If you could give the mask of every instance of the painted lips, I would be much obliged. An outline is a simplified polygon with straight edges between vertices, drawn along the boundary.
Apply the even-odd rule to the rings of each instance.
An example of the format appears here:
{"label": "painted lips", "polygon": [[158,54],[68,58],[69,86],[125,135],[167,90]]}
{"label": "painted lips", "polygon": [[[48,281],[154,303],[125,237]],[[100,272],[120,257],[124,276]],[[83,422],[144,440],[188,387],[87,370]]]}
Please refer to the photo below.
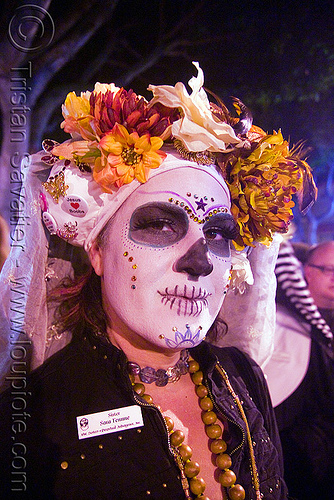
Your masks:
{"label": "painted lips", "polygon": [[199,316],[208,305],[208,297],[213,295],[200,287],[199,289],[194,286],[190,287],[185,284],[183,288],[177,285],[173,288],[166,287],[165,292],[158,291],[158,293],[161,297],[161,302],[166,305],[169,305],[170,309],[176,309],[177,315],[192,316]]}

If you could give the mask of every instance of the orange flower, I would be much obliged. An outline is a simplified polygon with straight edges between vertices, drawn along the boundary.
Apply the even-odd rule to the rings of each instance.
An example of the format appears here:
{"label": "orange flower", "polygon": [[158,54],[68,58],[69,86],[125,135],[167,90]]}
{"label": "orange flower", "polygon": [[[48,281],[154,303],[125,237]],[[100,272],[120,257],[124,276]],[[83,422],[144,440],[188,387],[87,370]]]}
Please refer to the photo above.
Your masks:
{"label": "orange flower", "polygon": [[107,192],[112,192],[114,187],[120,187],[131,182],[136,178],[139,182],[143,183],[147,181],[150,169],[159,167],[166,156],[165,152],[159,151],[163,144],[163,140],[158,137],[151,137],[148,133],[140,137],[137,132],[128,133],[127,129],[123,126],[116,123],[111,132],[104,135],[100,141],[99,146],[101,153],[101,157],[96,160],[93,172],[93,177],[101,186]]}

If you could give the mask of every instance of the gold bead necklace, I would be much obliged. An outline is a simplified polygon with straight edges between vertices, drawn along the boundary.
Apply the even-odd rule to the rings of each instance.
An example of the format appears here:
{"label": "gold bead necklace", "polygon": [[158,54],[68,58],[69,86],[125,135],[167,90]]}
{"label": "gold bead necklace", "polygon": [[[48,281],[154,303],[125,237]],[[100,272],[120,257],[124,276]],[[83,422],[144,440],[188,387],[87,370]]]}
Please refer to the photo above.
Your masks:
{"label": "gold bead necklace", "polygon": [[[222,424],[220,423],[216,414],[213,410],[213,405],[212,401],[208,395],[208,390],[203,383],[203,373],[200,369],[199,364],[191,358],[188,370],[195,385],[196,389],[196,393],[200,401],[200,406],[203,411],[202,416],[206,434],[210,440],[210,450],[216,457],[215,464],[221,470],[218,481],[225,490],[230,500],[245,500],[245,490],[241,485],[236,483],[236,475],[231,469],[232,461],[231,457],[226,453],[227,447],[226,443],[222,438],[223,433]],[[204,493],[206,486],[204,479],[198,476],[200,472],[200,467],[198,463],[192,459],[192,450],[190,446],[184,443],[185,437],[183,431],[174,429],[174,422],[168,415],[164,417],[169,434],[171,447],[177,464],[180,470],[182,484],[187,500],[192,500],[191,492],[197,499],[204,500],[211,500]],[[145,393],[145,386],[141,383],[135,383],[133,375],[130,375],[134,391],[144,399],[148,404],[154,404],[153,399],[150,395]]]}

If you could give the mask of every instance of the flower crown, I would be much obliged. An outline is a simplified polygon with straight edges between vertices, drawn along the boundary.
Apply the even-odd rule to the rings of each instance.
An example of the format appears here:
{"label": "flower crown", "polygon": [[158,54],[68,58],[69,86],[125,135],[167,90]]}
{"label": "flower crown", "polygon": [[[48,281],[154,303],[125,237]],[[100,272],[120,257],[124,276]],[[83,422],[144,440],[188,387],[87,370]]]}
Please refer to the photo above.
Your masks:
{"label": "flower crown", "polygon": [[[87,91],[78,96],[73,92],[69,93],[62,108],[64,120],[60,126],[73,138],[60,144],[50,140],[44,141],[43,148],[47,153],[41,160],[51,165],[60,159],[65,160],[64,165],[74,162],[81,171],[91,172],[93,178],[106,193],[113,193],[123,185],[131,183],[135,179],[142,183],[148,181],[150,169],[159,167],[167,155],[161,148],[164,143],[172,142],[183,157],[201,164],[217,164],[231,192],[231,210],[239,229],[239,237],[233,242],[238,251],[258,241],[268,245],[271,241],[273,232],[285,233],[292,218],[293,195],[297,193],[302,212],[312,205],[316,197],[316,190],[309,165],[301,158],[298,148],[290,150],[280,131],[269,134],[253,125],[250,113],[239,99],[233,98],[237,117],[232,116],[220,100],[218,105],[210,102],[203,88],[204,76],[198,63],[194,63],[199,75],[190,79],[191,95],[181,81],[174,86],[157,86],[151,85],[147,88],[154,93],[150,102],[130,91],[111,85],[96,83],[93,92]],[[52,196],[63,196],[67,188],[59,177],[55,188],[55,180],[42,184]]]}

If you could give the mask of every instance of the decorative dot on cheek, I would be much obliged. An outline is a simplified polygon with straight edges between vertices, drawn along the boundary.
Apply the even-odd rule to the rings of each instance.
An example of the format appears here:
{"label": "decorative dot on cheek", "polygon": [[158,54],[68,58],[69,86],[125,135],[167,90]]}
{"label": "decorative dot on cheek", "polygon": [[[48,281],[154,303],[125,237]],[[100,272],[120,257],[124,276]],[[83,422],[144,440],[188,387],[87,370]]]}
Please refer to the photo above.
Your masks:
{"label": "decorative dot on cheek", "polygon": [[[133,262],[134,258],[131,256],[129,256],[129,252],[128,251],[124,251],[123,254],[124,257],[128,257],[128,262]],[[138,278],[134,275],[132,275],[131,280],[133,282],[135,282],[137,279]],[[133,269],[137,269],[137,264],[134,264],[130,267]],[[131,287],[131,289],[136,289],[136,285],[132,284]]]}

